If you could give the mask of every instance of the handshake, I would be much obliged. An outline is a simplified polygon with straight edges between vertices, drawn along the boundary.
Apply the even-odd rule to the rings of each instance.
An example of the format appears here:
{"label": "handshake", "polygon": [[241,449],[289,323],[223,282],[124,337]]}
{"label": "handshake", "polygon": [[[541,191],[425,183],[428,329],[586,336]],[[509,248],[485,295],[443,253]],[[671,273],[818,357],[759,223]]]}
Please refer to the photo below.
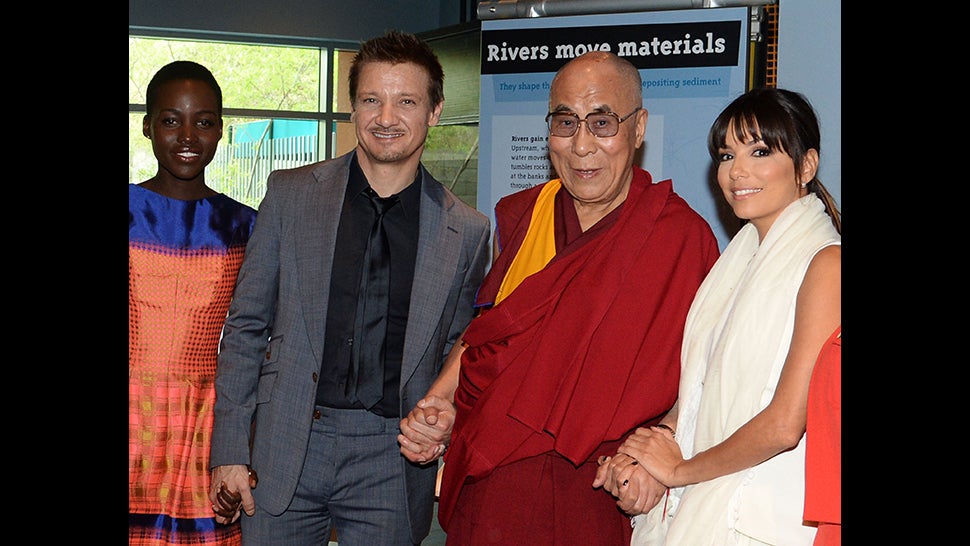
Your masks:
{"label": "handshake", "polygon": [[[219,516],[228,520],[227,523],[233,522],[241,509],[242,495],[238,492],[230,492],[227,487],[225,482],[221,482],[217,496],[218,504],[213,506],[214,512]],[[250,489],[254,489],[258,483],[258,477],[255,471],[248,467],[248,472]]]}

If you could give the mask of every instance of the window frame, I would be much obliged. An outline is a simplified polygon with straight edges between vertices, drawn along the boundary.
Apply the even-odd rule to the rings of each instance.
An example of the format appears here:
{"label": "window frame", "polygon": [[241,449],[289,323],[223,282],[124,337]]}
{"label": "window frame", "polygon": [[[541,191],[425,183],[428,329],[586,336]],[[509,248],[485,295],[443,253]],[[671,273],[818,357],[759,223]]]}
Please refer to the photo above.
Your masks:
{"label": "window frame", "polygon": [[[305,48],[316,48],[321,57],[320,70],[320,106],[317,112],[239,108],[224,106],[223,117],[279,118],[316,121],[332,128],[336,122],[350,122],[352,115],[348,112],[333,112],[335,82],[332,68],[337,50],[357,51],[360,46],[359,42],[352,41],[266,35],[246,35],[237,33],[192,31],[188,30],[160,29],[129,25],[129,38],[144,38],[166,40],[178,40],[260,46],[289,46]],[[334,158],[333,131],[321,131],[320,138],[324,140],[319,147],[323,155],[320,160]],[[129,114],[145,114],[146,104],[129,103]]]}
{"label": "window frame", "polygon": [[[307,120],[317,122],[319,127],[317,149],[318,161],[331,159],[346,152],[341,134],[348,126],[352,127],[351,112],[334,112],[338,102],[335,92],[345,92],[347,85],[333,69],[336,57],[346,52],[357,52],[362,43],[355,41],[221,32],[174,30],[129,25],[129,37],[164,40],[217,43],[258,46],[290,46],[304,48],[316,48],[319,52],[321,69],[318,112],[240,108],[223,105],[223,118],[234,118]],[[474,85],[475,98],[469,112],[444,120],[429,131],[429,141],[422,161],[442,183],[455,192],[459,198],[474,207],[477,201],[478,129],[479,123],[477,107],[478,73],[466,76],[470,85]],[[480,23],[419,34],[435,47],[442,38],[446,43],[450,37],[480,32]],[[444,136],[436,142],[448,144],[460,142],[457,150],[450,147],[435,148],[432,144],[434,133]],[[144,115],[146,104],[129,103],[129,117],[133,114]],[[463,72],[476,71],[479,62],[477,54],[473,59],[461,61],[473,67]],[[448,57],[443,55],[442,64],[448,64]],[[137,183],[129,172],[129,183]],[[454,83],[446,79],[446,89]]]}

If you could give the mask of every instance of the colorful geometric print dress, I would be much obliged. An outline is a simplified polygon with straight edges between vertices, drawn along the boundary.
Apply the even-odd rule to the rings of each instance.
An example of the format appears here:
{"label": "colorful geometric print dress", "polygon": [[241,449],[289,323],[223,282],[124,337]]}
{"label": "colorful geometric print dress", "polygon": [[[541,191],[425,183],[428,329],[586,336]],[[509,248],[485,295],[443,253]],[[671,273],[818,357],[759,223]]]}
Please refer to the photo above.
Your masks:
{"label": "colorful geometric print dress", "polygon": [[214,382],[219,341],[245,248],[253,228],[257,211],[222,194],[200,200],[184,201],[168,198],[131,183],[129,187],[129,545],[241,544],[239,521],[230,526],[216,524],[208,495],[210,479],[209,456],[215,396]]}

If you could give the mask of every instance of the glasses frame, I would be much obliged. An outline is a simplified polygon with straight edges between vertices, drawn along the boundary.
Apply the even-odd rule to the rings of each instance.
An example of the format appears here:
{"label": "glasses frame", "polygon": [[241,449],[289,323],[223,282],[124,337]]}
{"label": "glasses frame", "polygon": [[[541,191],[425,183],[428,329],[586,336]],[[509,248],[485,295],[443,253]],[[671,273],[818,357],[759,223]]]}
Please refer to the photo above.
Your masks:
{"label": "glasses frame", "polygon": [[[549,131],[550,135],[562,138],[572,138],[578,133],[580,124],[585,122],[586,127],[590,134],[597,138],[611,138],[618,134],[620,125],[639,111],[643,109],[643,106],[637,108],[630,113],[622,117],[612,111],[604,112],[590,112],[583,118],[572,112],[562,112],[564,111],[549,112],[545,118],[545,122]],[[617,132],[607,136],[600,136],[595,134],[590,127],[587,120],[590,115],[606,115],[614,117],[617,121]],[[567,115],[573,117],[577,120],[576,128],[574,132],[567,136],[554,134],[548,120],[554,115]]]}

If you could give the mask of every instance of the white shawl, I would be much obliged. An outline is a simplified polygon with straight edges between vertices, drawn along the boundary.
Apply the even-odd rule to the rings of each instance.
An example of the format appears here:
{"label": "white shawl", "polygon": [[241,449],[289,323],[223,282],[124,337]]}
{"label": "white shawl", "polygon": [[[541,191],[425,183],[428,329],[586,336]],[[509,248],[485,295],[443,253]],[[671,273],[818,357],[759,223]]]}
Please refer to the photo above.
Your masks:
{"label": "white shawl", "polygon": [[[736,234],[699,288],[687,317],[682,352],[677,439],[686,458],[720,443],[763,409],[771,401],[791,342],[797,293],[812,258],[821,248],[842,242],[820,200],[812,193],[789,205],[775,221],[760,246],[756,228],[749,223]],[[671,546],[730,545],[735,530],[768,544],[811,545],[816,529],[801,525],[804,490],[804,437],[797,447],[752,468],[706,482],[672,490],[667,504],[661,502],[653,512],[666,508],[668,529],[666,543]],[[649,523],[636,521],[633,545],[664,544],[661,529],[648,529]],[[638,540],[637,535],[655,537]]]}

